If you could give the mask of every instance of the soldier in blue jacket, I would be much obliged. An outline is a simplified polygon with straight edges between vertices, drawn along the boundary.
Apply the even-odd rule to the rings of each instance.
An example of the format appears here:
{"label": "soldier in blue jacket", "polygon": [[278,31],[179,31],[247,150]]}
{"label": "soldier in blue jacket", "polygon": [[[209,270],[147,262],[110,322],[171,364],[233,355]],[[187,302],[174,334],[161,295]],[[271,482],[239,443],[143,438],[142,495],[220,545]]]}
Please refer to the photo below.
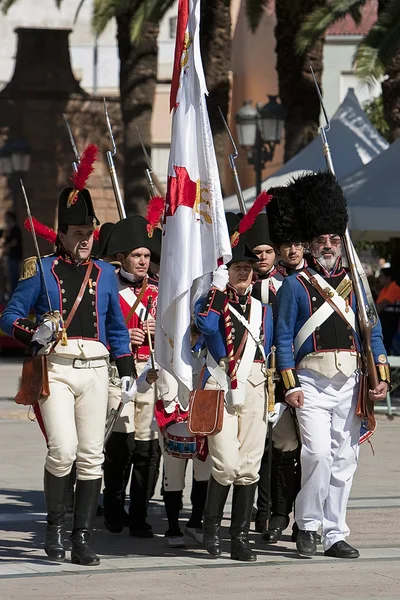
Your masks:
{"label": "soldier in blue jacket", "polygon": [[[266,380],[264,370],[265,358],[271,351],[273,329],[271,308],[251,296],[253,267],[256,257],[240,238],[232,250],[232,260],[227,267],[221,267],[215,272],[209,294],[196,304],[196,325],[203,335],[207,349],[205,377],[203,383],[206,389],[223,389],[225,393],[224,421],[222,431],[208,438],[209,450],[213,461],[213,465],[204,512],[203,539],[207,551],[215,557],[221,554],[220,528],[224,507],[230,487],[233,483],[233,498],[230,533],[231,537],[231,558],[246,561],[256,561],[256,556],[249,544],[248,537],[252,508],[266,436],[267,412]],[[236,230],[239,220],[236,215],[227,214],[228,226],[231,234]],[[231,378],[235,372],[236,384]]]}
{"label": "soldier in blue jacket", "polygon": [[[275,325],[278,364],[285,390],[285,402],[296,409],[301,435],[301,489],[296,498],[295,517],[299,530],[296,547],[300,555],[310,556],[316,553],[316,532],[322,525],[322,539],[325,555],[340,558],[358,558],[359,552],[345,541],[350,531],[346,523],[346,509],[356,467],[359,447],[360,418],[356,414],[359,387],[361,346],[357,326],[357,306],[349,271],[342,263],[342,240],[348,221],[346,202],[341,189],[334,176],[329,173],[319,173],[300,177],[289,186],[292,199],[298,209],[297,216],[303,240],[309,243],[310,256],[306,267],[285,279],[278,294],[278,315]],[[385,399],[390,381],[390,373],[379,322],[372,330],[372,348],[380,384],[368,393],[374,401]]]}
{"label": "soldier in blue jacket", "polygon": [[[45,287],[36,257],[26,259],[18,285],[1,318],[0,328],[28,346],[33,353],[47,354],[50,395],[39,400],[35,406],[35,412],[42,422],[46,437],[48,450],[44,473],[44,489],[47,512],[45,550],[50,559],[60,562],[64,560],[65,502],[70,471],[75,460],[77,476],[73,521],[71,562],[88,566],[100,564],[99,557],[90,549],[89,544],[102,478],[103,449],[108,393],[108,346],[117,366],[122,382],[122,398],[124,402],[134,399],[136,384],[132,376],[134,365],[130,349],[129,335],[120,308],[114,267],[100,260],[91,259],[93,233],[98,221],[95,215],[89,191],[65,188],[59,197],[57,242],[56,253],[42,258]],[[87,274],[88,278],[75,313],[66,330],[65,325]],[[59,311],[58,318],[49,314],[46,287],[53,311]],[[36,312],[36,323],[26,319],[32,307]]]}

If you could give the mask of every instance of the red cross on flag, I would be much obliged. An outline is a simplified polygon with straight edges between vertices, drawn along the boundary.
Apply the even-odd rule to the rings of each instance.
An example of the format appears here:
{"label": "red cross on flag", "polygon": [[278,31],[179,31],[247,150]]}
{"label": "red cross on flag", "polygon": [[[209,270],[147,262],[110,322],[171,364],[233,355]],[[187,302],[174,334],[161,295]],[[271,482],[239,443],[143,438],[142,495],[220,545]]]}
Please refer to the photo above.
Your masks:
{"label": "red cross on flag", "polygon": [[231,258],[231,247],[225,217],[219,175],[205,99],[207,92],[200,51],[199,29],[200,13],[200,0],[179,0],[174,67],[171,89],[171,109],[173,113],[171,144],[169,160],[165,218],[162,247],[157,315],[156,358],[159,364],[174,375],[187,390],[192,390],[192,364],[190,338],[190,320],[194,301],[201,295],[207,294],[211,281],[211,274],[219,264],[228,262]]}

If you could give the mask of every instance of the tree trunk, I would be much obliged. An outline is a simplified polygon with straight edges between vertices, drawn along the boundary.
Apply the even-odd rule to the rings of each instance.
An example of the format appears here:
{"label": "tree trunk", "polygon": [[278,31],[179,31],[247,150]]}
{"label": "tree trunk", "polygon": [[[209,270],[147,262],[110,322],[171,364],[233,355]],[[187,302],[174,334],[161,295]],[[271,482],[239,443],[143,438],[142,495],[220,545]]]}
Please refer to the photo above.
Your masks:
{"label": "tree trunk", "polygon": [[323,68],[323,39],[319,40],[311,50],[301,56],[296,53],[295,46],[296,37],[302,24],[307,16],[317,8],[325,5],[328,0],[304,0],[303,2],[295,3],[298,9],[293,8],[292,0],[276,0],[275,4],[276,10],[277,24],[275,29],[278,77],[279,81],[279,93],[281,101],[287,111],[285,126],[285,146],[284,161],[286,162],[312,141],[318,133],[320,110],[320,104],[310,69],[311,64],[320,88]]}
{"label": "tree trunk", "polygon": [[213,136],[215,149],[219,168],[221,181],[223,181],[225,155],[226,133],[218,108],[221,108],[223,115],[227,118],[229,104],[230,90],[231,31],[230,0],[202,1],[201,26],[200,33],[202,57],[209,94],[207,102],[208,110]]}
{"label": "tree trunk", "polygon": [[[393,142],[400,137],[400,48],[391,61],[386,70],[387,78],[381,83],[382,91],[382,96],[384,115],[389,127],[389,141]],[[392,0],[379,0],[378,5],[378,15],[381,14]]]}
{"label": "tree trunk", "polygon": [[142,150],[136,127],[139,129],[148,153],[151,151],[151,119],[155,96],[157,80],[157,65],[158,49],[157,38],[160,27],[156,24],[146,22],[139,43],[132,45],[130,38],[131,15],[126,14],[116,18],[117,24],[117,37],[120,61],[120,90],[121,108],[124,127],[124,191],[125,205],[127,214],[145,214],[149,197],[144,171],[147,165]]}

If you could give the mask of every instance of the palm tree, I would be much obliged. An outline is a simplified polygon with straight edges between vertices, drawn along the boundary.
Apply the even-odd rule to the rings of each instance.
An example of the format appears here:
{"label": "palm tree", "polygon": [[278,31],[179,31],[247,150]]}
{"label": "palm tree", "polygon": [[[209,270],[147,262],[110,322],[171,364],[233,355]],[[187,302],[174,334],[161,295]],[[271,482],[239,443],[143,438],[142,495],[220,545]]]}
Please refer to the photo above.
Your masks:
{"label": "palm tree", "polygon": [[[117,26],[117,39],[120,61],[120,96],[122,116],[124,127],[124,195],[127,213],[144,213],[148,200],[148,191],[144,173],[146,165],[136,128],[139,128],[148,153],[151,149],[151,118],[157,83],[157,66],[158,48],[157,39],[160,21],[168,9],[174,4],[176,0],[94,0],[92,23],[94,33],[98,36],[102,33],[110,20],[115,18]],[[4,13],[18,0],[0,0]],[[80,0],[76,15],[76,19],[79,11],[85,0]],[[63,0],[54,0],[58,8]]]}
{"label": "palm tree", "polygon": [[[275,30],[276,43],[277,65],[280,98],[287,111],[285,126],[285,146],[284,161],[288,160],[311,142],[317,134],[319,125],[320,105],[309,67],[312,66],[320,87],[323,67],[323,35],[318,35],[304,54],[296,54],[295,43],[302,25],[315,10],[327,6],[328,0],[275,0],[275,8],[277,23]],[[255,32],[263,15],[264,10],[270,0],[246,0],[246,10],[250,27]]]}
{"label": "palm tree", "polygon": [[[400,0],[378,0],[378,17],[376,22],[370,30],[357,46],[353,60],[356,73],[362,80],[368,83],[382,80],[386,74],[386,79],[382,81],[382,93],[385,118],[390,128],[390,138],[392,142],[400,136]],[[351,16],[357,24],[361,22],[362,10],[369,0],[332,0],[327,6],[313,12],[304,24],[299,33],[297,41],[297,48],[300,54],[306,52],[323,33],[333,24],[347,15]]]}

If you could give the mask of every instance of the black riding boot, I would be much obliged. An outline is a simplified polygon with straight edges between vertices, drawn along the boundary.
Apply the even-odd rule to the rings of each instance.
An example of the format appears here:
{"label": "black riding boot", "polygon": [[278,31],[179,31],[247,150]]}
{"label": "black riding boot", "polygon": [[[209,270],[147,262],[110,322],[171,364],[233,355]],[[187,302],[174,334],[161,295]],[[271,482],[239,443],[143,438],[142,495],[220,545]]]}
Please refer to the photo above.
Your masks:
{"label": "black riding boot", "polygon": [[227,497],[229,492],[230,486],[224,486],[220,484],[211,476],[208,485],[207,497],[204,509],[203,537],[204,541],[204,545],[209,554],[216,556],[220,556],[222,551],[221,546],[220,528],[223,516],[223,512]]}
{"label": "black riding boot", "polygon": [[268,529],[262,533],[262,539],[270,543],[275,543],[279,541],[290,520],[290,515],[293,509],[294,501],[298,491],[297,478],[297,462],[298,450],[284,452],[273,447],[273,453],[271,483],[271,497],[272,501],[271,516],[268,525]]}
{"label": "black riding boot", "polygon": [[94,518],[96,514],[98,499],[100,492],[102,479],[100,478],[93,480],[77,480],[76,486],[74,512],[73,530],[71,538],[72,540],[71,563],[89,566],[99,565],[100,561],[99,557],[89,548],[89,541],[92,533]]}
{"label": "black riding boot", "polygon": [[168,521],[168,530],[165,535],[168,537],[175,537],[182,536],[179,525],[179,515],[182,499],[183,491],[174,491],[172,492],[164,492],[164,496],[163,496],[166,513]]}
{"label": "black riding boot", "polygon": [[146,441],[140,440],[135,440],[135,446],[132,457],[133,464],[130,491],[129,527],[131,536],[142,538],[149,538],[153,537],[151,524],[147,523],[147,515],[148,505],[155,488],[155,479],[158,475],[159,455],[159,444],[158,439]]}
{"label": "black riding boot", "polygon": [[134,448],[134,433],[113,432],[110,437],[105,447],[104,476],[103,505],[104,523],[107,530],[112,533],[118,533],[122,532],[125,522],[125,513],[124,508],[126,483],[130,475],[132,455]]}
{"label": "black riding boot", "polygon": [[260,533],[264,531],[270,507],[267,506],[268,502],[268,438],[267,436],[265,447],[260,466],[259,475],[257,501],[257,512],[255,518],[255,530]]}
{"label": "black riding boot", "polygon": [[250,485],[234,485],[233,492],[233,496],[231,522],[230,532],[231,536],[231,558],[236,560],[247,561],[256,561],[257,557],[250,547],[248,537],[255,491],[257,487],[257,483]]}
{"label": "black riding boot", "polygon": [[192,528],[202,528],[202,524],[204,509],[207,497],[208,481],[198,481],[193,478],[192,488],[191,495],[190,500],[191,498],[192,509],[191,516],[187,524],[187,527]]}
{"label": "black riding boot", "polygon": [[44,492],[47,511],[47,524],[45,538],[45,551],[49,558],[55,561],[60,562],[64,561],[65,557],[64,541],[65,527],[65,503],[68,485],[70,476],[56,477],[45,469],[44,474]]}
{"label": "black riding boot", "polygon": [[65,505],[67,514],[72,514],[74,505],[74,492],[76,480],[76,462],[74,462],[69,476],[69,480],[68,485]]}

